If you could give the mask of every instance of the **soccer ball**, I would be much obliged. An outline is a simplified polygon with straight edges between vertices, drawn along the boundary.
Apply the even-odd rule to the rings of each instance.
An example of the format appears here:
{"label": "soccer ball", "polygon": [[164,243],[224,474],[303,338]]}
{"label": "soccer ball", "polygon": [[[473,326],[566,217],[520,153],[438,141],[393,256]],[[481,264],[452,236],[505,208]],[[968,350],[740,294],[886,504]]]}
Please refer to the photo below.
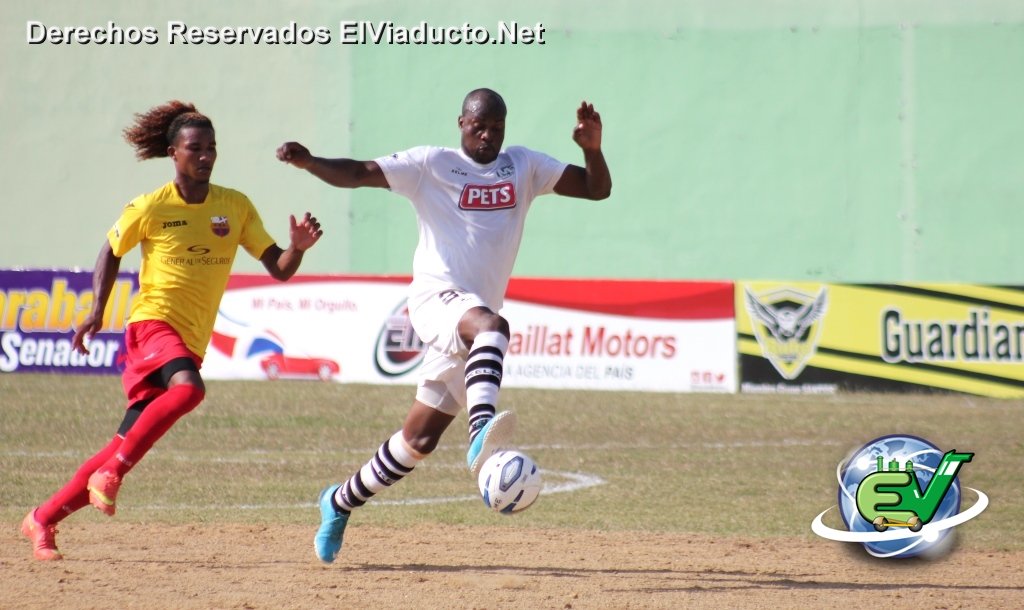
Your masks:
{"label": "soccer ball", "polygon": [[503,450],[495,453],[484,462],[478,477],[478,484],[483,501],[492,510],[505,514],[513,514],[524,510],[533,504],[538,497],[543,486],[540,470],[531,458],[521,452],[513,450]]}

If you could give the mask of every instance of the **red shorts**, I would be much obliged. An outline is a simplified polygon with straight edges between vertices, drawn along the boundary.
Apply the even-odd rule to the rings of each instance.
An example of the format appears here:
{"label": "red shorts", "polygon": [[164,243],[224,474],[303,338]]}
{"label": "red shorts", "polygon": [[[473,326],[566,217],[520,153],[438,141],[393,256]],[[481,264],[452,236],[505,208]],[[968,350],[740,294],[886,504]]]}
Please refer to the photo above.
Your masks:
{"label": "red shorts", "polygon": [[141,400],[155,398],[166,389],[154,384],[146,378],[172,360],[183,357],[192,359],[198,370],[203,360],[187,348],[177,331],[168,324],[159,320],[145,320],[132,323],[127,326],[125,334],[125,369],[122,375],[122,382],[129,406]]}

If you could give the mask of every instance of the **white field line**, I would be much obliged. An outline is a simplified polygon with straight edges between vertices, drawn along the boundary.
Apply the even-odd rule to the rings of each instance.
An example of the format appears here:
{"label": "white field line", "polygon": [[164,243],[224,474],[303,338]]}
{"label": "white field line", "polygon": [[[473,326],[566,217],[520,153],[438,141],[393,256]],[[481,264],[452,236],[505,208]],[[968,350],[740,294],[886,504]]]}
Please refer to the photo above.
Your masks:
{"label": "white field line", "polygon": [[[543,475],[546,477],[542,494],[568,493],[604,484],[606,481],[597,476],[588,474],[545,470]],[[251,504],[233,505],[213,505],[201,506],[190,504],[133,505],[131,509],[150,510],[266,510],[279,509],[306,509],[318,507],[317,502],[303,502],[301,503]],[[480,495],[464,495],[460,496],[425,498],[396,499],[392,500],[375,498],[368,505],[406,506],[440,504],[471,501],[480,502]],[[550,482],[551,476],[562,479],[555,483]]]}
{"label": "white field line", "polygon": [[[841,444],[837,441],[818,439],[782,439],[773,441],[750,441],[653,444],[628,442],[593,444],[551,444],[517,445],[518,449],[525,451],[567,450],[572,451],[601,451],[626,449],[657,450],[687,449],[720,450],[822,446],[837,446]],[[249,449],[231,452],[245,457],[232,458],[218,457],[203,457],[194,453],[166,452],[157,447],[150,454],[177,461],[190,462],[234,463],[286,463],[290,457],[309,456],[321,457],[342,454],[354,454],[371,456],[378,448],[343,448],[328,450],[285,450]],[[86,457],[87,453],[75,450],[52,451],[0,450],[0,457],[43,458],[65,457],[69,458]],[[440,448],[435,455],[451,451],[463,451],[456,448]],[[282,456],[278,458],[259,458],[274,455]]]}
{"label": "white field line", "polygon": [[[619,449],[646,449],[650,450],[681,449],[725,450],[839,445],[837,441],[796,439],[785,439],[777,441],[755,441],[684,443],[661,445],[630,443],[527,445],[518,447],[525,451],[549,450],[596,451]],[[371,456],[375,449],[342,449],[334,451],[307,451],[254,449],[242,451],[240,457],[206,457],[189,453],[170,452],[159,456],[178,462],[219,463],[284,464],[300,456],[313,456],[322,458],[341,453]],[[585,473],[544,470],[545,484],[543,494],[571,493],[607,483],[601,477]],[[133,509],[161,511],[166,510],[259,510],[316,508],[316,502],[228,505],[161,504],[147,505],[133,505]],[[377,498],[372,501],[374,505],[406,506],[480,501],[478,494],[446,497],[398,499]],[[0,451],[0,456],[16,458],[71,458],[84,455],[77,451],[34,452],[30,451]],[[463,470],[464,466],[433,462],[430,468],[446,468]]]}

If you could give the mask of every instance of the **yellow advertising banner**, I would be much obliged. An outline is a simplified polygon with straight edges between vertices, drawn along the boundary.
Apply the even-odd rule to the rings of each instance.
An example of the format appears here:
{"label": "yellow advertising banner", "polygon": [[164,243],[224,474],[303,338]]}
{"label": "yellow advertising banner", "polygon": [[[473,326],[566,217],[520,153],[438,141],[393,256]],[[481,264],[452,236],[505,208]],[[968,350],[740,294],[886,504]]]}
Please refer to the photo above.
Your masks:
{"label": "yellow advertising banner", "polygon": [[952,391],[997,397],[1024,397],[1024,288],[957,284],[829,284],[806,282],[743,281],[736,284],[735,301],[741,392],[828,393],[843,389],[866,391]]}

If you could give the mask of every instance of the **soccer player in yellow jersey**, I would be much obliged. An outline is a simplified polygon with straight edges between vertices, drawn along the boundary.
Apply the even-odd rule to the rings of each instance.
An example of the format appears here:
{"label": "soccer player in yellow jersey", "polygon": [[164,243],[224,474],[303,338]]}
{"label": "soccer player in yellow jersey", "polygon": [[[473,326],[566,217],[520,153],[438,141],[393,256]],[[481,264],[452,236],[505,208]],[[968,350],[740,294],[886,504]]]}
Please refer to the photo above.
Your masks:
{"label": "soccer player in yellow jersey", "polygon": [[254,206],[243,193],[209,183],[217,153],[213,123],[190,104],[173,101],[140,114],[124,134],[140,160],[170,156],[175,167],[175,180],[127,204],[101,247],[93,277],[94,307],[75,332],[72,343],[77,352],[88,353],[88,340],[102,328],[103,314],[120,266],[121,257],[138,245],[141,249],[140,290],[131,311],[125,335],[125,368],[122,381],[127,400],[127,412],[114,438],[95,455],[86,461],[63,488],[25,517],[21,530],[32,542],[37,560],[62,559],[55,541],[56,523],[90,503],[107,515],[113,515],[122,478],[178,419],[195,408],[205,396],[205,387],[199,371],[239,245],[261,262],[272,277],[285,282],[299,269],[303,254],[323,235],[318,221],[307,212],[299,223],[291,216],[288,249],[281,249],[267,233]]}

